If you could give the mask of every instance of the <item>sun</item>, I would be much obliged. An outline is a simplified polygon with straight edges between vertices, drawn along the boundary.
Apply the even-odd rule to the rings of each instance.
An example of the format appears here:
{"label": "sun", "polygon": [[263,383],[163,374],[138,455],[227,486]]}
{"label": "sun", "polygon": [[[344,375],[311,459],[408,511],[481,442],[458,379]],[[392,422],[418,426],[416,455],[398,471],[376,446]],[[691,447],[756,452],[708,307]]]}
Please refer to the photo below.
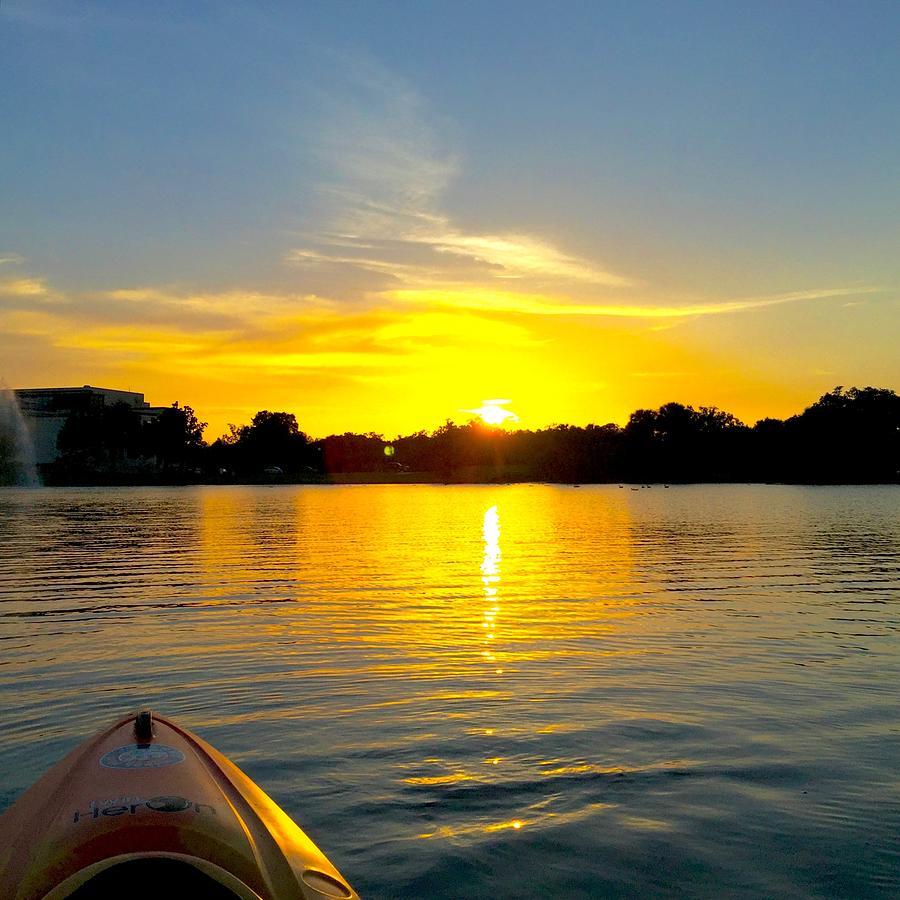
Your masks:
{"label": "sun", "polygon": [[515,413],[504,407],[513,401],[506,399],[494,399],[492,400],[483,400],[480,408],[460,410],[463,412],[471,413],[476,415],[486,424],[494,426],[498,426],[508,422],[516,422],[520,419]]}

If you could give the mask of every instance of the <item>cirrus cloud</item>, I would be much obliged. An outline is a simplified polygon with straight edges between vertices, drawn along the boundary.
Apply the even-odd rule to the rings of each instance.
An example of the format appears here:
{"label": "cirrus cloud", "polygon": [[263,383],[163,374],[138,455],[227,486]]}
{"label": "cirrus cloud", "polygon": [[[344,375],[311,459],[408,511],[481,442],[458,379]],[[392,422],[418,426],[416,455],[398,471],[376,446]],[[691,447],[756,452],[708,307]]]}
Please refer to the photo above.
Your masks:
{"label": "cirrus cloud", "polygon": [[630,288],[640,283],[634,278],[609,271],[595,262],[568,254],[547,240],[515,231],[487,232],[459,227],[442,208],[444,197],[460,165],[459,155],[443,149],[439,136],[443,125],[410,86],[371,61],[343,58],[336,86],[322,100],[323,120],[315,155],[332,175],[319,186],[318,221],[312,221],[300,236],[304,243],[285,253],[286,261],[303,269],[329,266],[333,277],[337,269],[370,274],[369,288],[376,290],[387,284],[484,284],[507,279],[519,279],[551,288],[574,282],[610,288]]}

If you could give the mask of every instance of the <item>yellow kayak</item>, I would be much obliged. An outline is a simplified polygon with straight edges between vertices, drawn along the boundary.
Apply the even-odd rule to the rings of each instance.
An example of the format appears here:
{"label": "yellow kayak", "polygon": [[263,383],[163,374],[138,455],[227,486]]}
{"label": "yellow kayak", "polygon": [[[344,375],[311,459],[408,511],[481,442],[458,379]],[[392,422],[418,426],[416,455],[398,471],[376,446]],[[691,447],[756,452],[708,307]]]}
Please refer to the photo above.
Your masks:
{"label": "yellow kayak", "polygon": [[0,896],[5,900],[76,900],[153,897],[162,900],[184,897],[217,900],[287,900],[358,897],[345,879],[295,823],[233,763],[201,739],[167,719],[142,712],[122,720],[81,744],[33,785],[0,818]]}

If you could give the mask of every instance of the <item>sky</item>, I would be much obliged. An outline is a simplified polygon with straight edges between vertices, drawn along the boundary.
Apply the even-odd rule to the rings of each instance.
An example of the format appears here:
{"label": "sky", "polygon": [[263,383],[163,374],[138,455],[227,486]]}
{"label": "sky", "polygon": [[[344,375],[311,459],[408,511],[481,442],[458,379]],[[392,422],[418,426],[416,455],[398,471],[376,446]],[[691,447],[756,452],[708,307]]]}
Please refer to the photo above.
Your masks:
{"label": "sky", "polygon": [[189,404],[208,425],[209,440],[265,409],[291,412],[314,438],[350,430],[395,436],[467,419],[486,399],[503,399],[517,427],[625,423],[631,411],[673,401],[724,408],[747,422],[799,412],[836,385],[900,388],[900,5],[894,2],[505,2],[176,2],[0,0],[0,381],[13,388],[91,385],[143,392],[152,405]]}

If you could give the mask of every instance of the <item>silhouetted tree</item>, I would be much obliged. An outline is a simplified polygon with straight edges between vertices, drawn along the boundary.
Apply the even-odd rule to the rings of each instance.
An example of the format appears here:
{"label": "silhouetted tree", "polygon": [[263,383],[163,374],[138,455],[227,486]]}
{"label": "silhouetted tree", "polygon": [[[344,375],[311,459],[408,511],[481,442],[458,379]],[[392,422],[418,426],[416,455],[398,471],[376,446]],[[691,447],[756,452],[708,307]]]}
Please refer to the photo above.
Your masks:
{"label": "silhouetted tree", "polygon": [[165,470],[181,470],[199,467],[202,463],[202,451],[204,447],[203,434],[207,423],[199,421],[193,409],[189,405],[181,406],[176,401],[171,407],[162,411],[157,418],[146,426],[144,437],[144,450],[146,455],[156,457],[158,466]]}
{"label": "silhouetted tree", "polygon": [[657,410],[637,410],[631,416],[624,430],[624,438],[621,448],[620,463],[623,474],[632,480],[663,481],[735,480],[743,475],[738,462],[743,457],[742,444],[750,430],[731,414],[712,407],[695,408],[672,402],[664,405]]}
{"label": "silhouetted tree", "polygon": [[898,480],[900,465],[900,398],[893,391],[869,387],[845,389],[839,386],[824,395],[801,414],[787,419],[785,431],[788,443],[789,479],[824,483],[845,482],[881,482]]}
{"label": "silhouetted tree", "polygon": [[331,435],[316,443],[324,460],[324,469],[327,473],[372,472],[390,470],[393,460],[387,457],[384,451],[387,444],[381,435],[370,433],[364,435],[347,432],[341,435]]}
{"label": "silhouetted tree", "polygon": [[765,418],[757,422],[752,428],[744,449],[746,480],[768,482],[783,481],[787,480],[788,458],[789,454],[787,432],[785,421],[773,418]]}
{"label": "silhouetted tree", "polygon": [[286,474],[295,474],[308,464],[309,454],[309,439],[299,428],[295,415],[291,413],[262,410],[255,414],[250,425],[238,427],[230,426],[230,434],[224,437],[217,451],[222,452],[224,447],[232,447],[231,460],[236,471],[258,476],[268,468],[276,467]]}

